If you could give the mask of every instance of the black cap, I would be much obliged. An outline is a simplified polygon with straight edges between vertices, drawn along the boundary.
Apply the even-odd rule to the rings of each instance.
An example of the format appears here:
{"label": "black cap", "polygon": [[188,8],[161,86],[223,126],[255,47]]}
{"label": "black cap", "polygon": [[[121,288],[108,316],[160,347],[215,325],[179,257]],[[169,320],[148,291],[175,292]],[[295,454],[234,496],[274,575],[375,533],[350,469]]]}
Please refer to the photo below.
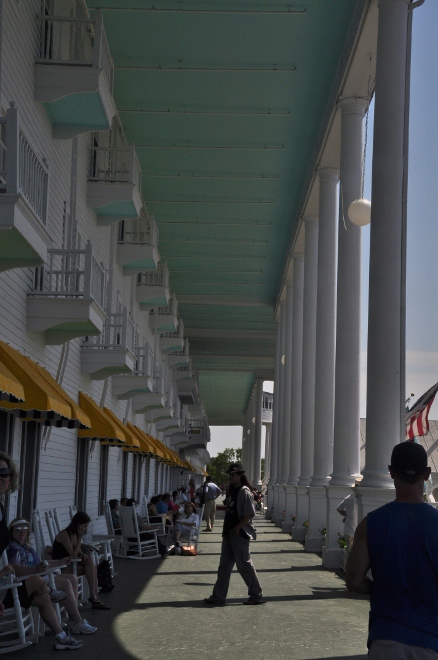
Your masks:
{"label": "black cap", "polygon": [[394,446],[391,457],[391,467],[397,474],[407,476],[419,476],[424,474],[427,469],[427,454],[422,445],[410,441],[406,441]]}
{"label": "black cap", "polygon": [[231,463],[228,470],[228,474],[235,473],[241,474],[246,472],[245,471],[241,463]]}

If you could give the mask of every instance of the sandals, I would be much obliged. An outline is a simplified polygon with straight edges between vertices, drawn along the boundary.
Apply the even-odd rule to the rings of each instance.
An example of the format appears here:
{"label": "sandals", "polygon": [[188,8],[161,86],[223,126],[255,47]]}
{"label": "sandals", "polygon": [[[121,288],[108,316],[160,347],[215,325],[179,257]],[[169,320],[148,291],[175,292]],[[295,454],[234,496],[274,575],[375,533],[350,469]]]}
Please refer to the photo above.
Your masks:
{"label": "sandals", "polygon": [[88,600],[91,604],[92,605],[92,609],[105,610],[111,610],[110,606],[96,598],[88,598]]}

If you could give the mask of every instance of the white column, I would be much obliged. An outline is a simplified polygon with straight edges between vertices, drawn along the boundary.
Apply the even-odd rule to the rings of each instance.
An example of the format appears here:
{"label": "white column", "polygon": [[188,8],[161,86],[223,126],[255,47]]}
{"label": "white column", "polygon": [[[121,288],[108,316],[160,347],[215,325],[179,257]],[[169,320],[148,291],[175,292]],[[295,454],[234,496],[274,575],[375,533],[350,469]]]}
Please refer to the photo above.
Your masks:
{"label": "white column", "polygon": [[285,360],[285,345],[286,323],[286,303],[284,300],[280,305],[281,312],[280,317],[280,363],[279,386],[279,393],[278,400],[279,406],[278,417],[277,448],[277,482],[275,486],[274,513],[271,520],[281,525],[283,517],[282,513],[284,509],[284,490],[281,484],[282,464],[282,450],[284,438],[284,384],[285,370],[284,366]]}
{"label": "white column", "polygon": [[[387,469],[393,446],[404,439],[405,429],[401,427],[405,394],[401,390],[401,377],[405,374],[402,354],[405,350],[401,320],[406,298],[402,293],[405,258],[403,251],[402,213],[404,165],[403,161],[405,117],[404,108],[405,98],[408,0],[380,0],[376,70],[371,219],[368,334],[367,379],[367,433],[366,462],[363,479],[359,492],[365,514],[375,504],[375,490],[382,503],[393,497],[391,490],[393,484]],[[368,506],[366,488],[371,499]]]}
{"label": "white column", "polygon": [[302,379],[301,434],[301,460],[300,475],[297,486],[296,511],[296,519],[292,534],[293,540],[301,541],[305,538],[306,529],[303,524],[308,519],[309,503],[308,505],[307,487],[310,483],[313,465],[314,421],[315,373],[316,319],[318,247],[318,217],[304,217],[305,230],[304,285],[303,318]]}
{"label": "white column", "polygon": [[274,489],[277,479],[277,447],[278,427],[279,395],[279,381],[281,353],[281,341],[280,332],[281,328],[280,319],[277,319],[275,356],[274,373],[273,416],[270,450],[270,468],[268,488],[266,518],[271,519],[274,509]]}
{"label": "white column", "polygon": [[289,473],[290,451],[291,402],[292,356],[292,329],[293,307],[293,280],[286,281],[286,313],[284,363],[283,409],[282,454],[281,464],[280,481],[282,488],[280,492],[279,497],[284,504],[282,508],[279,507],[277,519],[277,524],[282,526],[286,519],[287,489],[287,485]]}
{"label": "white column", "polygon": [[248,407],[248,428],[250,432],[247,436],[248,440],[248,452],[246,460],[246,464],[244,466],[248,479],[252,484],[253,476],[254,446],[254,438],[255,426],[253,421],[254,413],[254,394],[252,391]]}
{"label": "white column", "polygon": [[262,431],[262,410],[263,388],[263,380],[256,380],[256,387],[254,395],[255,413],[254,453],[253,460],[253,484],[259,491],[262,487],[261,476],[261,453]]}
{"label": "white column", "polygon": [[339,171],[334,168],[324,168],[319,171],[319,219],[317,316],[316,329],[316,353],[314,425],[314,470],[309,489],[309,526],[307,531],[305,549],[310,552],[321,551],[323,538],[320,530],[326,526],[326,496],[324,486],[328,484],[333,467],[334,396],[335,370],[336,310],[337,227],[338,221],[338,191]]}
{"label": "white column", "polygon": [[323,566],[340,568],[342,551],[337,542],[339,534],[343,534],[342,519],[337,510],[339,503],[350,494],[351,489],[360,473],[360,311],[361,277],[361,228],[352,224],[348,217],[348,208],[353,201],[362,196],[362,167],[364,142],[363,122],[367,104],[367,99],[345,98],[339,102],[341,113],[341,163],[340,167],[341,193],[341,205],[339,217],[337,303],[335,401],[333,460],[333,471],[329,485],[326,489],[327,504],[326,539],[322,552]]}
{"label": "white column", "polygon": [[245,412],[244,419],[242,429],[242,464],[245,465],[245,460],[247,449],[246,440],[247,420],[247,415]]}
{"label": "white column", "polygon": [[271,447],[272,429],[272,423],[265,423],[265,459],[264,474],[264,478],[265,484],[269,480],[270,476]]}
{"label": "white column", "polygon": [[304,267],[304,255],[296,252],[293,256],[293,300],[292,323],[292,348],[290,418],[290,449],[288,475],[286,490],[286,515],[282,530],[287,533],[292,533],[293,523],[293,517],[296,513],[296,487],[300,473],[301,459],[301,415],[302,395],[302,352],[303,330],[303,307]]}

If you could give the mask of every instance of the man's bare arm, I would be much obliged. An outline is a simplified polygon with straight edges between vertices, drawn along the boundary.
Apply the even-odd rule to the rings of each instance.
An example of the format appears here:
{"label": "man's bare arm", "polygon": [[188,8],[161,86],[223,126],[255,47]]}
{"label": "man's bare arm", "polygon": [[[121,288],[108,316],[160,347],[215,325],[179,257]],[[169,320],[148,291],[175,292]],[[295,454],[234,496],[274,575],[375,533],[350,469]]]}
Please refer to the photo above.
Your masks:
{"label": "man's bare arm", "polygon": [[367,541],[367,518],[365,517],[358,526],[355,532],[353,546],[348,558],[346,570],[346,582],[348,590],[365,595],[370,594],[372,589],[372,581],[365,576],[370,568],[370,559]]}

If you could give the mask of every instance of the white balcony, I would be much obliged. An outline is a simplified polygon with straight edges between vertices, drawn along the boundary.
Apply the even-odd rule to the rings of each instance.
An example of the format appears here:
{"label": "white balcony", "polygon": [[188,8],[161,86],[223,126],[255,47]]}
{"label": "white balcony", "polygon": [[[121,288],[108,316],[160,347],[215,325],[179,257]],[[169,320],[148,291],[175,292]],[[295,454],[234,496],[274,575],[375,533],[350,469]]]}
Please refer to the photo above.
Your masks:
{"label": "white balcony", "polygon": [[185,344],[183,349],[178,351],[174,351],[168,355],[168,366],[173,369],[179,367],[188,365],[189,361],[189,343],[186,339]]}
{"label": "white balcony", "polygon": [[70,16],[40,15],[40,52],[34,66],[34,99],[43,103],[52,125],[53,137],[60,139],[68,139],[86,132],[110,129],[116,108],[112,93],[114,68],[103,25],[102,13],[98,12],[95,20],[86,15],[74,17]]}
{"label": "white balcony", "polygon": [[117,374],[132,373],[136,366],[136,358],[134,352],[134,343],[135,327],[125,307],[122,312],[109,314],[105,322],[102,334],[97,337],[85,337],[81,352],[81,369],[82,373],[90,375],[92,380],[101,380]]}
{"label": "white balcony", "polygon": [[141,310],[148,311],[156,307],[167,305],[170,299],[169,280],[169,273],[166,263],[159,263],[156,271],[148,271],[139,273],[137,279],[136,296],[137,300],[140,305]]}
{"label": "white balcony", "polygon": [[47,259],[47,248],[51,243],[51,238],[46,228],[48,193],[48,165],[46,160],[38,155],[20,127],[19,112],[12,102],[5,117],[0,117],[0,228],[1,232],[0,251],[0,272],[16,268],[41,266]]}
{"label": "white balcony", "polygon": [[165,353],[169,353],[174,351],[178,351],[184,348],[184,325],[182,320],[180,317],[178,327],[177,331],[165,331],[160,334],[160,345],[161,351]]}
{"label": "white balcony", "polygon": [[140,165],[136,154],[134,144],[129,146],[118,116],[115,116],[110,132],[97,132],[93,134],[91,140],[87,192],[87,204],[96,211],[98,226],[106,226],[127,218],[139,218],[143,204],[141,193],[141,184],[142,174]]}
{"label": "white balcony", "polygon": [[[158,232],[153,214],[150,218],[142,217],[142,215],[137,219],[134,218],[122,220],[119,225],[119,231],[117,249],[117,264],[122,267],[124,276],[136,275],[144,271],[157,269],[159,259],[158,246]],[[143,213],[144,209],[140,212]]]}
{"label": "white balcony", "polygon": [[89,241],[84,249],[48,249],[48,263],[35,272],[34,289],[27,295],[27,329],[32,332],[44,332],[46,344],[61,344],[72,339],[86,335],[101,335],[106,317],[103,310],[104,304],[105,276],[104,269],[93,256],[91,243]]}
{"label": "white balcony", "polygon": [[168,304],[165,306],[161,306],[150,311],[150,327],[153,329],[163,331],[175,331],[178,326],[178,303],[175,294],[173,294],[170,299]]}
{"label": "white balcony", "polygon": [[197,404],[199,400],[199,390],[198,381],[196,377],[189,378],[178,379],[177,383],[178,385],[178,393],[179,399],[182,404],[187,406]]}
{"label": "white balcony", "polygon": [[174,378],[180,385],[180,381],[187,380],[197,379],[197,372],[193,362],[190,357],[187,364],[183,366],[174,369]]}
{"label": "white balcony", "polygon": [[210,439],[210,429],[207,421],[205,418],[201,420],[188,420],[186,423],[186,432],[188,439],[187,449],[200,449],[205,448]]}
{"label": "white balcony", "polygon": [[139,395],[135,395],[132,399],[132,408],[136,415],[137,414],[150,413],[156,410],[158,414],[165,406],[165,395],[158,392],[153,393],[143,393]]}
{"label": "white balcony", "polygon": [[153,377],[154,361],[153,351],[146,341],[145,346],[135,349],[135,356],[136,361],[134,371],[130,374],[118,375],[112,377],[112,393],[120,400],[126,400],[144,394],[153,392],[155,382]]}

